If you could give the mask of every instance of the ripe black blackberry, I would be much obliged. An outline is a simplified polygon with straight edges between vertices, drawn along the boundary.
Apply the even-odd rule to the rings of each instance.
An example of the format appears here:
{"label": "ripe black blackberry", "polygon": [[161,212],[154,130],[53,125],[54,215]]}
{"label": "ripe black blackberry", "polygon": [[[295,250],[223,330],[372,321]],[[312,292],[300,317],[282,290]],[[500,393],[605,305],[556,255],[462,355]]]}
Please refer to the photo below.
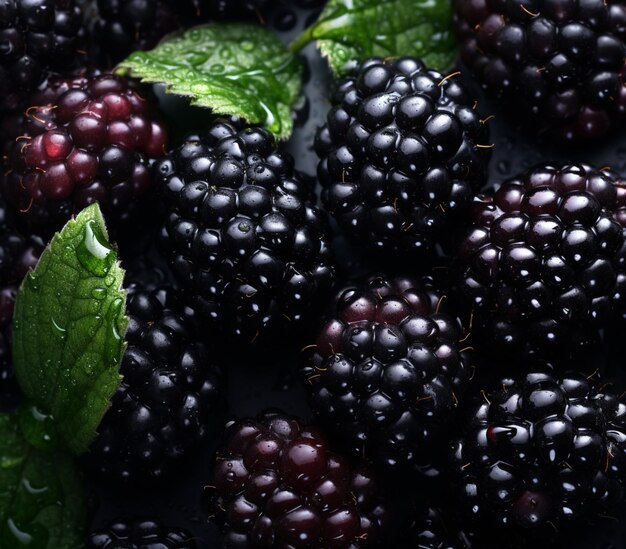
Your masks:
{"label": "ripe black blackberry", "polygon": [[457,489],[452,500],[458,502],[461,516],[472,521],[476,529],[507,527],[510,536],[516,531],[548,532],[586,516],[604,512],[623,498],[626,475],[626,400],[600,381],[570,372],[559,378],[542,371],[533,371],[515,379],[504,379],[497,388],[482,395],[475,407],[467,416],[465,433],[455,446],[452,477]]}
{"label": "ripe black blackberry", "polygon": [[162,246],[176,276],[188,289],[195,308],[226,335],[247,344],[261,340],[271,332],[311,317],[333,282],[334,269],[328,243],[328,228],[326,216],[313,203],[312,185],[294,170],[292,157],[277,150],[275,142],[269,133],[259,128],[243,128],[237,120],[219,120],[204,134],[187,138],[185,143],[155,164],[155,173],[162,190],[168,214],[167,222],[162,232]]}
{"label": "ripe black blackberry", "polygon": [[474,309],[473,332],[487,343],[487,348],[516,353],[523,351],[524,358],[533,355],[551,359],[560,355],[565,360],[587,344],[595,329],[608,319],[613,307],[623,308],[626,288],[623,266],[624,227],[626,223],[626,185],[608,170],[597,170],[587,165],[540,165],[517,177],[503,183],[492,196],[480,196],[475,199],[471,216],[472,224],[459,248],[459,292]]}
{"label": "ripe black blackberry", "polygon": [[421,279],[372,277],[363,286],[349,286],[339,293],[314,346],[304,371],[312,407],[319,418],[355,457],[366,455],[387,472],[427,467],[455,417],[458,400],[466,388],[470,375],[469,350],[459,321],[446,311],[445,296],[434,288],[432,280],[427,277]]}
{"label": "ripe black blackberry", "polygon": [[167,142],[165,128],[156,120],[148,102],[139,94],[132,83],[121,76],[105,74],[99,76],[79,77],[51,82],[48,92],[35,94],[35,99],[44,98],[44,103],[34,103],[27,109],[25,119],[12,131],[17,132],[5,153],[7,170],[2,179],[2,191],[12,205],[29,224],[49,233],[59,228],[75,212],[96,201],[100,203],[109,224],[114,226],[131,218],[139,200],[148,196],[152,186],[150,167],[153,159],[163,154]]}
{"label": "ripe black blackberry", "polygon": [[476,546],[465,533],[457,530],[455,525],[449,524],[441,510],[435,507],[422,506],[415,514],[411,523],[401,535],[402,539],[397,549],[469,549],[476,548],[487,549],[492,547],[485,545]]}
{"label": "ripe black blackberry", "polygon": [[179,28],[179,23],[172,7],[162,0],[154,0],[147,2],[143,0],[98,0],[98,17],[94,26],[94,36],[100,52],[100,56],[108,66],[113,66],[124,59],[133,52],[139,50],[146,50],[154,48],[163,37]]}
{"label": "ripe black blackberry", "polygon": [[196,549],[196,544],[191,534],[179,529],[174,529],[163,525],[157,520],[143,518],[130,521],[126,519],[112,522],[104,529],[96,530],[90,533],[85,545],[85,549]]}
{"label": "ripe black blackberry", "polygon": [[256,419],[233,422],[228,426],[226,447],[217,455],[214,473],[216,492],[215,505],[225,529],[224,547],[230,549],[240,548],[285,547],[292,549],[311,547],[318,549],[356,549],[374,546],[381,540],[387,518],[387,511],[379,495],[373,474],[365,467],[353,468],[344,457],[331,451],[323,434],[316,428],[303,425],[296,420],[277,412],[267,412]]}
{"label": "ripe black blackberry", "polygon": [[507,2],[503,0],[456,0],[456,27],[461,43],[461,57],[489,93],[508,102],[512,115],[541,132],[548,131],[567,140],[595,139],[606,133],[612,125],[621,123],[626,116],[626,89],[622,83],[626,74],[626,4],[621,1],[587,0],[580,2],[573,0],[524,0],[520,2]]}
{"label": "ripe black blackberry", "polygon": [[43,83],[50,74],[57,73],[64,74],[79,66],[85,57],[85,34],[82,10],[74,0],[3,0],[0,10],[0,41],[2,45],[0,52],[0,111],[17,109],[21,107],[24,95]]}
{"label": "ripe black blackberry", "polygon": [[254,18],[260,18],[262,11],[271,0],[165,0],[171,4],[176,11],[189,21],[196,21],[204,19],[231,19]]}
{"label": "ripe black blackberry", "polygon": [[354,72],[339,83],[326,124],[318,131],[315,146],[320,159],[318,175],[323,187],[322,199],[325,206],[349,235],[380,250],[393,253],[428,251],[448,234],[461,213],[466,210],[475,191],[484,184],[490,151],[486,125],[474,109],[474,104],[456,76],[447,77],[428,69],[419,60],[405,58],[387,63],[375,58],[364,61]]}
{"label": "ripe black blackberry", "polygon": [[195,323],[193,312],[182,306],[173,290],[165,288],[146,291],[132,285],[128,290],[127,313],[130,319],[126,339],[128,346],[122,361],[121,370],[124,379],[112,399],[112,407],[106,414],[99,428],[99,435],[92,445],[88,457],[91,467],[104,479],[136,484],[158,481],[170,474],[206,439],[214,417],[220,411],[223,383],[219,369],[212,363],[208,347],[195,337]]}
{"label": "ripe black blackberry", "polygon": [[44,246],[43,240],[33,235],[28,236],[20,229],[8,211],[2,198],[0,196],[0,411],[12,410],[19,400],[20,391],[14,376],[12,366],[11,339],[11,331],[14,307],[18,288],[28,271],[35,267]]}

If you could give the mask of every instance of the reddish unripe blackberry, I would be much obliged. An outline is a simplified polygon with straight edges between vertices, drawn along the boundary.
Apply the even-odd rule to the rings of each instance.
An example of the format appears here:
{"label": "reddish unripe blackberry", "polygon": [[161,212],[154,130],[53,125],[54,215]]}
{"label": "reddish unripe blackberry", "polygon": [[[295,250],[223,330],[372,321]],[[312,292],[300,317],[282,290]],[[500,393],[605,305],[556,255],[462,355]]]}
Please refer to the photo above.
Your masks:
{"label": "reddish unripe blackberry", "polygon": [[143,0],[98,0],[98,7],[99,17],[94,24],[94,34],[101,56],[109,67],[121,61],[134,51],[152,49],[167,34],[180,27],[173,9],[164,0],[154,0],[147,2]]}
{"label": "reddish unripe blackberry", "polygon": [[44,246],[43,240],[33,235],[27,237],[7,210],[4,202],[0,197],[0,410],[8,410],[14,406],[19,398],[19,390],[13,373],[11,351],[11,331],[14,307],[18,288],[28,271],[35,267]]}
{"label": "reddish unripe blackberry", "polygon": [[458,401],[465,389],[470,376],[469,349],[460,322],[446,310],[445,296],[437,290],[428,276],[421,279],[372,277],[362,285],[349,286],[341,291],[334,302],[304,370],[312,408],[322,423],[327,426],[354,456],[366,456],[387,471],[427,467],[455,417]]}
{"label": "reddish unripe blackberry", "polygon": [[329,246],[329,230],[326,215],[315,206],[311,183],[294,170],[292,156],[278,151],[272,135],[260,128],[244,128],[237,120],[218,120],[207,132],[187,139],[184,144],[159,161],[154,167],[168,214],[161,240],[162,247],[178,280],[188,289],[195,308],[227,336],[247,345],[267,339],[268,335],[286,327],[299,325],[313,314],[334,280],[334,267]]}
{"label": "reddish unripe blackberry", "polygon": [[112,522],[106,528],[90,532],[84,549],[195,549],[196,544],[191,534],[180,529],[174,529],[166,526],[157,520],[143,518],[130,521],[126,519]]}
{"label": "reddish unripe blackberry", "polygon": [[379,496],[373,475],[366,467],[352,467],[344,457],[331,450],[325,437],[317,428],[301,424],[296,420],[277,412],[267,412],[256,419],[232,422],[228,427],[226,447],[217,454],[214,473],[214,482],[216,489],[216,508],[224,523],[225,535],[224,546],[229,549],[283,547],[293,549],[312,547],[319,549],[356,549],[374,546],[380,541],[386,519],[386,510]]}
{"label": "reddish unripe blackberry", "polygon": [[322,199],[325,206],[349,235],[380,250],[394,253],[427,251],[442,240],[468,206],[475,191],[485,183],[490,148],[486,126],[474,108],[474,103],[456,76],[447,77],[428,69],[419,60],[405,58],[387,63],[375,58],[365,61],[339,83],[326,123],[317,134],[315,146],[320,159],[318,175],[323,187]]}
{"label": "reddish unripe blackberry", "polygon": [[501,0],[456,0],[456,29],[461,42],[461,57],[489,93],[506,101],[513,116],[541,132],[548,131],[567,140],[598,138],[626,117],[626,89],[622,83],[626,72],[626,5],[623,1],[587,0],[524,0],[520,2]]}
{"label": "reddish unripe blackberry", "polygon": [[109,223],[115,225],[130,218],[138,200],[147,195],[152,185],[150,166],[153,159],[163,154],[166,144],[165,128],[156,120],[148,102],[138,93],[131,82],[120,76],[106,74],[98,76],[68,79],[51,83],[50,88],[56,92],[44,94],[44,98],[55,97],[51,102],[30,105],[20,131],[7,154],[8,170],[2,181],[2,190],[9,201],[30,224],[52,231],[58,228],[75,212],[94,202],[99,202]]}
{"label": "reddish unripe blackberry", "polygon": [[158,481],[173,473],[207,437],[212,423],[222,404],[223,381],[219,370],[213,362],[207,345],[196,338],[194,313],[182,305],[173,290],[165,288],[147,291],[132,285],[128,290],[127,314],[130,320],[126,335],[127,347],[121,363],[122,382],[112,399],[112,405],[104,417],[88,457],[90,465],[104,480],[136,484]]}
{"label": "reddish unripe blackberry", "polygon": [[493,195],[476,197],[471,216],[472,224],[460,246],[458,257],[460,267],[459,290],[474,309],[473,332],[497,350],[524,351],[524,355],[561,356],[566,359],[575,349],[584,345],[594,329],[606,322],[613,308],[622,309],[626,292],[623,270],[624,240],[623,231],[626,224],[626,185],[608,170],[598,170],[586,165],[542,165],[503,183]]}
{"label": "reddish unripe blackberry", "polygon": [[534,371],[513,379],[504,379],[497,388],[480,396],[474,410],[468,413],[464,435],[456,444],[453,462],[453,481],[457,486],[456,501],[463,516],[478,529],[504,527],[540,531],[544,526],[549,532],[586,515],[605,512],[622,499],[626,474],[626,401],[607,385],[575,373],[569,373],[559,378],[542,371]]}
{"label": "reddish unripe blackberry", "polygon": [[3,0],[0,6],[0,70],[0,110],[15,109],[22,105],[23,96],[41,84],[52,73],[66,73],[79,66],[85,56],[84,45],[85,32],[82,12],[78,4],[73,0]]}

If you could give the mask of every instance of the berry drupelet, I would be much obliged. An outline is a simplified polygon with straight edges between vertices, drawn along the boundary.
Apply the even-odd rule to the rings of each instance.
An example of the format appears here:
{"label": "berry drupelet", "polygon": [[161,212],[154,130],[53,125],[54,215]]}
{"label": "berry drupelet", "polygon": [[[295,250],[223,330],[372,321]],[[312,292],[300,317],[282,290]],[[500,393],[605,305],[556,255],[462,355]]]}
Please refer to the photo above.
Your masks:
{"label": "berry drupelet", "polygon": [[455,416],[459,397],[465,391],[470,375],[469,351],[460,322],[446,310],[445,296],[436,290],[428,276],[421,279],[372,277],[361,286],[349,286],[339,293],[315,344],[311,346],[310,357],[304,371],[312,407],[319,418],[355,457],[366,455],[386,472],[426,468]]}
{"label": "berry drupelet", "polygon": [[625,277],[620,275],[623,269],[623,228],[626,224],[626,186],[610,172],[583,165],[540,165],[519,176],[503,183],[492,196],[479,196],[475,199],[471,216],[472,224],[459,248],[459,292],[474,309],[473,333],[498,351],[523,352],[523,358],[533,355],[551,359],[560,355],[565,359],[587,343],[596,328],[606,321],[614,307],[622,307],[626,291]]}
{"label": "berry drupelet", "polygon": [[474,104],[456,76],[447,77],[426,68],[420,61],[405,58],[389,63],[376,59],[365,60],[354,72],[339,83],[326,123],[318,132],[315,144],[320,160],[318,175],[323,187],[322,201],[345,231],[355,239],[372,244],[375,249],[393,253],[428,251],[448,233],[461,213],[467,208],[475,191],[485,183],[490,147],[485,123],[473,108]]}
{"label": "berry drupelet", "polygon": [[457,531],[453,524],[449,524],[441,510],[435,507],[423,507],[415,512],[414,519],[402,535],[402,540],[398,545],[398,549],[479,549],[492,549],[491,546],[484,545],[476,546],[464,532]]}
{"label": "berry drupelet", "polygon": [[83,15],[78,3],[73,0],[3,0],[0,6],[0,42],[3,46],[0,50],[0,111],[13,110],[22,106],[23,94],[31,91],[44,82],[49,75],[55,73],[64,73],[78,67],[85,56],[84,46],[85,38]]}
{"label": "berry drupelet", "polygon": [[626,5],[623,1],[587,0],[524,0],[520,2],[508,2],[504,0],[456,0],[456,29],[461,42],[461,57],[489,93],[506,101],[512,114],[541,132],[547,131],[566,140],[596,139],[606,133],[613,124],[623,121],[626,116],[626,89],[622,83],[626,72]]}
{"label": "berry drupelet", "polygon": [[259,19],[261,16],[261,12],[272,0],[165,0],[184,18],[190,21],[197,21],[200,19],[248,19],[252,18]]}
{"label": "berry drupelet", "polygon": [[127,313],[130,319],[126,340],[128,344],[121,365],[122,382],[112,399],[112,406],[106,414],[99,428],[99,435],[91,447],[89,458],[91,467],[105,479],[135,484],[158,481],[168,475],[206,439],[213,417],[221,408],[223,383],[220,371],[212,364],[208,346],[195,338],[193,312],[181,305],[173,290],[165,288],[146,291],[132,285],[128,290]]}
{"label": "berry drupelet", "polygon": [[115,226],[131,217],[137,206],[137,202],[148,195],[152,185],[150,166],[153,159],[163,155],[167,141],[164,127],[156,120],[148,102],[138,93],[131,82],[120,76],[106,74],[98,76],[81,77],[53,82],[48,93],[36,95],[52,101],[31,104],[15,138],[6,154],[8,169],[2,180],[2,190],[9,201],[28,223],[51,232],[59,228],[75,212],[94,202],[99,202],[110,225]]}
{"label": "berry drupelet", "polygon": [[456,500],[463,517],[472,521],[476,528],[487,525],[492,529],[508,527],[510,531],[551,531],[584,516],[606,511],[623,497],[623,484],[626,476],[626,404],[623,397],[616,396],[607,385],[575,373],[568,373],[559,378],[543,371],[533,371],[516,379],[503,379],[499,388],[482,394],[474,410],[468,413],[465,433],[455,446],[452,472],[457,491]]}
{"label": "berry drupelet", "polygon": [[258,342],[274,330],[299,323],[315,309],[334,281],[334,269],[328,243],[328,226],[326,216],[313,204],[312,185],[294,170],[292,156],[278,151],[271,135],[261,128],[242,128],[237,120],[220,120],[204,134],[188,138],[184,144],[157,163],[155,170],[164,198],[168,215],[161,239],[163,248],[174,273],[187,288],[194,307],[226,335],[244,343]]}
{"label": "berry drupelet", "polygon": [[113,522],[105,528],[91,532],[85,544],[85,549],[195,549],[197,545],[189,533],[182,530],[170,528],[153,519],[138,519],[131,522],[125,519]]}
{"label": "berry drupelet", "polygon": [[215,467],[216,507],[225,525],[224,547],[228,549],[282,547],[293,549],[312,547],[319,549],[355,549],[376,546],[385,527],[387,513],[381,500],[371,472],[365,467],[353,468],[344,457],[331,451],[326,440],[317,428],[303,425],[296,420],[276,412],[267,412],[257,419],[233,422],[228,427],[226,447],[217,455]]}
{"label": "berry drupelet", "polygon": [[95,23],[93,32],[101,55],[107,66],[113,66],[124,59],[134,51],[152,49],[165,35],[178,29],[179,25],[172,7],[162,0],[155,0],[148,2],[141,0],[98,0],[98,18]]}
{"label": "berry drupelet", "polygon": [[11,331],[14,307],[18,288],[28,271],[35,267],[44,246],[43,240],[33,235],[27,236],[16,223],[0,196],[0,411],[6,411],[12,409],[19,400],[19,389],[12,370],[11,345]]}

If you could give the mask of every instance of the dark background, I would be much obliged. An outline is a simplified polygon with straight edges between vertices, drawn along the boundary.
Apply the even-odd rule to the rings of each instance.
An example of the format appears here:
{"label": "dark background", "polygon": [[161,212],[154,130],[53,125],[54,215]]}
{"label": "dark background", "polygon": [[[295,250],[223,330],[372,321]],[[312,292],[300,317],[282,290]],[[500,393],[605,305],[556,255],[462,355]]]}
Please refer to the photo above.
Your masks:
{"label": "dark background", "polygon": [[[113,492],[107,487],[95,486],[97,510],[92,523],[92,528],[101,528],[115,518],[158,517],[170,526],[184,528],[196,536],[200,549],[218,549],[220,545],[216,527],[208,520],[208,510],[203,499],[203,486],[210,484],[210,469],[218,433],[214,438],[170,485],[152,490]],[[305,394],[294,374],[300,354],[286,351],[278,341],[273,353],[226,365],[228,369],[228,415],[251,416],[269,407],[278,408],[306,419],[310,417]],[[626,175],[626,129],[597,145],[574,150],[562,150],[521,135],[506,123],[505,116],[481,96],[480,107],[483,116],[496,115],[490,125],[492,140],[494,144],[489,183],[496,183],[541,161],[588,162],[598,166],[609,166]],[[298,169],[310,175],[315,175],[317,159],[312,147],[315,131],[322,124],[329,107],[327,96],[332,83],[327,65],[312,44],[303,51],[308,67],[305,86],[306,104],[299,111],[294,135],[286,147],[294,156]],[[601,521],[593,528],[583,528],[571,539],[549,546],[576,549],[626,549],[626,507],[614,516]],[[319,11],[320,0],[283,0],[283,4],[268,14],[265,22],[287,42],[313,21]],[[626,378],[621,372],[626,343],[620,334],[626,330],[622,324],[616,322],[607,338],[604,355],[597,360],[606,366],[611,375]],[[348,268],[355,252],[347,250],[342,239],[338,237],[337,258]],[[164,110],[176,110],[176,118],[180,119],[180,102],[164,100]]]}

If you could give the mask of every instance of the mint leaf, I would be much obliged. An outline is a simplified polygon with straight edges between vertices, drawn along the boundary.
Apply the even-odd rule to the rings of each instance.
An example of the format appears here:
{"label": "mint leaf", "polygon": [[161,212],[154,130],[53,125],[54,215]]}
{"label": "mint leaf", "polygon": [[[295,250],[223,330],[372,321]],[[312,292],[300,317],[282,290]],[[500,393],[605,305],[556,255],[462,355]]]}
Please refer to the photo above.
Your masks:
{"label": "mint leaf", "polygon": [[195,27],[181,35],[165,41],[151,51],[135,52],[118,66],[120,71],[127,71],[147,83],[164,83],[168,92],[189,97],[193,105],[208,107],[217,113],[242,117],[250,123],[262,125],[282,139],[288,138],[293,128],[292,107],[300,97],[302,68],[299,59],[286,48],[273,33],[259,26],[247,24],[221,24]]}
{"label": "mint leaf", "polygon": [[296,52],[309,42],[316,40],[321,51],[327,57],[334,72],[341,74],[349,70],[351,63],[371,57],[392,58],[404,56],[413,56],[421,59],[431,68],[445,70],[453,63],[456,53],[456,47],[453,31],[452,1],[448,0],[329,0],[318,20],[293,43],[291,49]]}
{"label": "mint leaf", "polygon": [[24,546],[39,549],[76,549],[83,547],[87,509],[83,487],[71,456],[58,452],[45,452],[30,446],[20,432],[15,415],[0,415],[0,547],[17,548]]}
{"label": "mint leaf", "polygon": [[125,347],[124,338],[128,320],[125,316],[125,292],[121,288],[124,274],[117,261],[117,252],[109,245],[105,224],[98,206],[94,204],[84,210],[55,236],[43,254],[34,272],[27,275],[17,297],[13,330],[14,369],[23,392],[43,413],[50,416],[60,439],[75,455],[86,451],[96,435],[96,430],[120,381],[119,367]]}

